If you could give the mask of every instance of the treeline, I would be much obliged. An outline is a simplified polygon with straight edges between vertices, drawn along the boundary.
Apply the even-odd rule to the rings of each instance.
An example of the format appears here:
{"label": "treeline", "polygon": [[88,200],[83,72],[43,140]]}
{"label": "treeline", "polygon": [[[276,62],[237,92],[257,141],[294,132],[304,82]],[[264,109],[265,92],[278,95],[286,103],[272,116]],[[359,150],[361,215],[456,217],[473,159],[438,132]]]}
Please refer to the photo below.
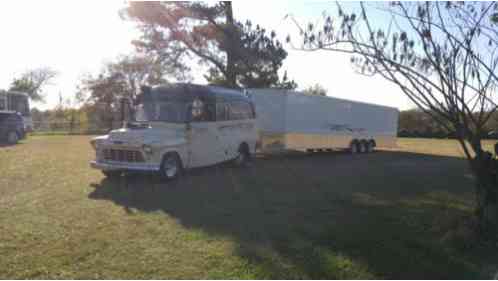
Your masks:
{"label": "treeline", "polygon": [[33,128],[35,133],[65,134],[100,134],[109,132],[110,130],[122,127],[122,119],[121,108],[103,103],[87,103],[80,106],[71,106],[60,103],[54,109],[40,110],[36,108],[31,109],[31,115],[33,122]]}
{"label": "treeline", "polygon": [[[456,131],[447,129],[447,128],[434,120],[434,118],[428,114],[418,109],[401,111],[399,115],[398,126],[398,137],[434,138],[456,138]],[[494,139],[498,139],[498,112],[495,112],[486,124],[484,129],[481,133],[483,138]],[[446,126],[451,128],[451,125]]]}

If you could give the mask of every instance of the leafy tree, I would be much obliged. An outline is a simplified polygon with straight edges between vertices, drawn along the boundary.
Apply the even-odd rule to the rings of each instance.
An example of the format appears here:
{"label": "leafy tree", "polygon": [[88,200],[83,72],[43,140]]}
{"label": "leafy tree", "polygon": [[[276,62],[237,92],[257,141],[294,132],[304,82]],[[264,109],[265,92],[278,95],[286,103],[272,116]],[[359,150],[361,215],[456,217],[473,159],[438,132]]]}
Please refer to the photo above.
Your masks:
{"label": "leafy tree", "polygon": [[133,98],[138,94],[142,85],[155,85],[168,83],[167,82],[166,76],[175,77],[182,79],[186,78],[182,68],[177,68],[175,64],[170,64],[170,60],[156,58],[156,57],[141,55],[126,55],[118,58],[115,62],[107,64],[107,68],[106,72],[110,75],[114,75],[116,79],[122,82],[125,91],[124,95]]}
{"label": "leafy tree", "polygon": [[[443,138],[452,136],[453,132],[449,131],[442,126],[437,122],[428,114],[418,109],[412,109],[399,112],[398,127],[398,132],[406,132],[415,137]],[[446,127],[450,126],[448,124]]]}
{"label": "leafy tree", "polygon": [[75,131],[77,124],[80,124],[81,118],[81,110],[72,105],[72,102],[70,98],[64,98],[62,94],[63,93],[59,93],[59,99],[58,103],[55,108],[51,111],[52,115],[52,120],[49,120],[54,123],[58,123],[63,129],[68,131],[71,135],[77,131]]}
{"label": "leafy tree", "polygon": [[122,76],[112,73],[104,72],[95,77],[89,76],[83,79],[79,88],[79,95],[83,97],[83,94],[90,96],[84,101],[88,104],[91,105],[97,109],[100,122],[104,124],[109,130],[113,128],[114,121],[116,120],[116,113],[119,109],[119,104],[120,98],[128,97],[127,95],[130,91],[126,87],[126,82],[120,77]]}
{"label": "leafy tree", "polygon": [[24,92],[28,94],[30,98],[34,101],[43,101],[44,98],[43,93],[43,88],[48,85],[50,85],[57,76],[58,72],[48,67],[43,67],[29,70],[20,75],[20,77],[14,79],[11,84],[10,90]]}
{"label": "leafy tree", "polygon": [[[338,3],[336,18],[326,14],[321,25],[308,24],[305,28],[295,21],[301,32],[300,44],[297,48],[309,50],[327,50],[351,54],[352,65],[362,74],[379,76],[395,84],[419,109],[428,114],[445,129],[456,132],[456,136],[472,169],[476,182],[476,213],[481,231],[498,228],[498,187],[491,153],[484,151],[481,142],[482,133],[488,120],[498,108],[494,101],[498,83],[497,22],[498,4],[494,2],[420,2],[416,3],[394,2],[373,10],[360,3],[359,13],[348,12]],[[372,12],[385,14],[381,16],[390,19],[385,25],[376,21],[380,16],[372,16]]]}
{"label": "leafy tree", "polygon": [[188,58],[194,57],[199,59],[200,63],[208,65],[209,69],[205,77],[209,83],[222,85],[230,87],[293,87],[296,82],[279,80],[278,71],[287,55],[282,45],[276,38],[275,32],[268,33],[265,29],[248,21],[244,24],[236,21],[233,16],[232,5],[230,1],[225,1],[212,4],[208,4],[200,2],[130,2],[129,7],[122,12],[124,18],[137,21],[140,25],[142,37],[134,42],[139,50],[159,56],[173,57],[179,65],[185,65]]}
{"label": "leafy tree", "polygon": [[317,84],[308,87],[303,90],[303,93],[309,95],[314,95],[325,96],[327,95],[327,91],[324,87],[317,83]]}
{"label": "leafy tree", "polygon": [[95,107],[95,110],[101,121],[110,129],[112,129],[114,122],[119,120],[120,100],[123,98],[135,98],[140,91],[141,85],[157,85],[167,83],[166,76],[179,76],[184,77],[181,69],[174,68],[168,61],[156,56],[129,55],[120,57],[115,61],[106,64],[100,74],[96,76],[89,75],[83,78],[80,85],[78,86],[77,99],[85,104]]}

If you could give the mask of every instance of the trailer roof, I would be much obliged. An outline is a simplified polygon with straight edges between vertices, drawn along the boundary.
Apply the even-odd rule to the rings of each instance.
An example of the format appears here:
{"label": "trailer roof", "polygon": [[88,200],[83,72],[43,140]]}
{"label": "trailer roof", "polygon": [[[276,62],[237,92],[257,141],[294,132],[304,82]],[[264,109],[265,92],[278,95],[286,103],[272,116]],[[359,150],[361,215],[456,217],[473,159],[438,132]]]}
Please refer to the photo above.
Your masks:
{"label": "trailer roof", "polygon": [[[334,99],[339,101],[348,102],[367,105],[380,107],[384,108],[388,108],[399,111],[399,109],[395,107],[365,102],[361,101],[349,100],[347,99],[330,96],[323,96],[316,95],[312,96],[312,97],[320,99],[320,98],[325,99]],[[250,91],[248,92],[255,91],[269,91],[280,94],[286,94],[301,95],[309,97],[311,97],[311,95],[307,95],[301,92],[290,90],[283,89],[279,89],[275,88],[276,89],[268,88],[261,89],[255,88],[251,88],[246,90]]]}

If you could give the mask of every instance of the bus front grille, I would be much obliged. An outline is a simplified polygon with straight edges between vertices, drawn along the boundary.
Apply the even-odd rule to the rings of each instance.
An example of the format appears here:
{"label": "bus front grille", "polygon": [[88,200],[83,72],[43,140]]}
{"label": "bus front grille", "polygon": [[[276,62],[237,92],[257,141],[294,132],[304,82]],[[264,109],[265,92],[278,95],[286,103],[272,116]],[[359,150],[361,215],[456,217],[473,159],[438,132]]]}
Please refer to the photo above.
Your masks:
{"label": "bus front grille", "polygon": [[132,150],[114,149],[104,149],[103,151],[103,155],[105,160],[121,162],[144,162],[143,154],[139,151]]}

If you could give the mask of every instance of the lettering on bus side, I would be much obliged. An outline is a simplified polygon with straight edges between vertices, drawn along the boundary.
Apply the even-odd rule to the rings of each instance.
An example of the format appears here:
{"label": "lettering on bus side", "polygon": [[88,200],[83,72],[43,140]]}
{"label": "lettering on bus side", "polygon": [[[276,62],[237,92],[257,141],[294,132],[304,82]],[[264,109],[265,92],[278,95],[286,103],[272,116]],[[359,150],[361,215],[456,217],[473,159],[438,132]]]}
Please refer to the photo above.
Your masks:
{"label": "lettering on bus side", "polygon": [[230,129],[245,129],[247,130],[252,129],[254,128],[254,124],[250,123],[239,123],[237,124],[223,125],[218,127],[219,130]]}
{"label": "lettering on bus side", "polygon": [[361,133],[366,131],[366,129],[364,128],[352,128],[350,125],[346,124],[327,124],[326,127],[332,131],[341,132],[348,131],[346,132],[357,133]]}

